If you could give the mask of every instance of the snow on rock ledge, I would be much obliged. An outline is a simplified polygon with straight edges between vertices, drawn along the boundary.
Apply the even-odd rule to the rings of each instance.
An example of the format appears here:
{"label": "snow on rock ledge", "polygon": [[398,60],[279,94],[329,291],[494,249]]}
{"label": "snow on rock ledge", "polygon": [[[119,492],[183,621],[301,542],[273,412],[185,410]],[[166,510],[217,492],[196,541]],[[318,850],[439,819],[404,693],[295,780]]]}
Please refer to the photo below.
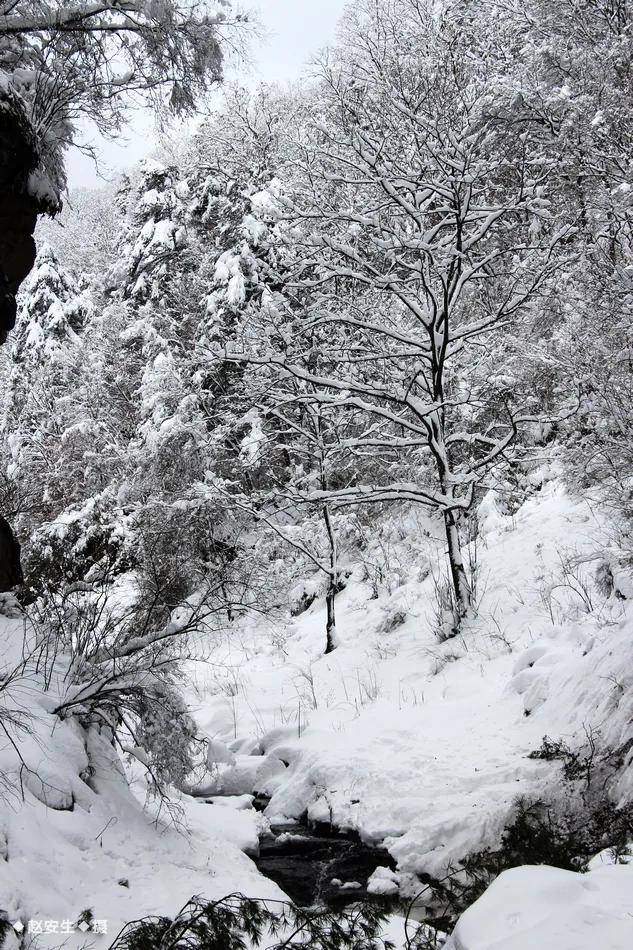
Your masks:
{"label": "snow on rock ledge", "polygon": [[479,899],[463,914],[444,950],[581,950],[623,950],[633,946],[633,865],[601,865],[585,875],[546,866],[523,866],[503,872]]}

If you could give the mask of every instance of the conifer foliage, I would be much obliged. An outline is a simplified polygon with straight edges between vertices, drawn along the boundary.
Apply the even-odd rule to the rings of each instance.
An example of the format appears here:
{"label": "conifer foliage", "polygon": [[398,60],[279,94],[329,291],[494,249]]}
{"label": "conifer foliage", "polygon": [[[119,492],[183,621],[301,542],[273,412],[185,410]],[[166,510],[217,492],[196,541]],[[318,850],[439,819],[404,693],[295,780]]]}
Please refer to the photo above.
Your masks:
{"label": "conifer foliage", "polygon": [[334,914],[328,911],[310,911],[279,902],[262,902],[234,894],[216,901],[206,901],[197,897],[188,902],[174,918],[147,918],[129,923],[111,946],[111,950],[215,950],[242,950],[247,946],[266,948],[270,950],[289,950],[309,946],[315,950],[393,950],[394,943],[380,936],[385,917],[375,906],[360,906],[351,911]]}

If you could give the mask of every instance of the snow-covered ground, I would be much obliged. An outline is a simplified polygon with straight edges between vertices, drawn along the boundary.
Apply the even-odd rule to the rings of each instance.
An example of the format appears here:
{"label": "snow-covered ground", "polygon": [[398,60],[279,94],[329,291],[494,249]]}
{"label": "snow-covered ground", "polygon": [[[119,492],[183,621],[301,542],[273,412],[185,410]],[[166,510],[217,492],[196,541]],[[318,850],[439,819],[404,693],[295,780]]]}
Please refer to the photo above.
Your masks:
{"label": "snow-covered ground", "polygon": [[[108,946],[123,924],[144,914],[174,914],[194,893],[217,898],[236,890],[267,898],[283,898],[277,886],[260,875],[246,853],[258,848],[258,813],[207,804],[184,796],[175,802],[178,822],[171,821],[166,811],[142,808],[143,788],[138,780],[130,789],[112,745],[94,731],[87,733],[72,718],[62,722],[50,713],[59,694],[54,678],[49,692],[43,693],[33,669],[12,689],[6,706],[26,712],[25,731],[17,734],[15,747],[9,739],[10,729],[0,746],[0,907],[12,922],[22,921],[26,931],[31,920],[39,942],[51,946],[84,946],[88,938],[96,946]],[[3,657],[18,659],[23,633],[21,621],[0,617]],[[90,908],[96,921],[105,921],[106,934],[82,933],[77,926],[81,914]],[[50,934],[36,933],[40,926],[53,928]]]}
{"label": "snow-covered ground", "polygon": [[[181,798],[182,820],[179,829],[141,805],[143,792],[138,781],[130,792],[109,743],[51,715],[56,693],[43,694],[35,674],[22,682],[12,700],[29,711],[34,738],[20,740],[21,763],[12,744],[3,740],[0,765],[8,788],[0,798],[0,905],[11,918],[75,921],[86,908],[108,923],[108,936],[94,937],[104,945],[125,921],[149,913],[174,913],[193,893],[217,897],[238,889],[251,896],[280,897],[279,888],[261,876],[245,852],[255,851],[262,823],[303,816],[355,830],[369,843],[384,843],[398,864],[397,880],[405,896],[415,891],[414,871],[440,875],[451,861],[496,841],[517,796],[535,793],[556,776],[558,765],[527,757],[547,735],[574,743],[592,729],[607,745],[620,746],[632,736],[633,630],[627,576],[613,564],[614,594],[596,581],[610,533],[585,501],[570,496],[558,481],[550,481],[512,516],[501,514],[492,493],[481,506],[478,551],[478,616],[460,638],[439,643],[433,627],[433,532],[410,541],[420,522],[387,525],[391,563],[383,566],[377,598],[365,566],[356,565],[337,603],[337,650],[324,657],[324,608],[320,601],[287,622],[261,620],[241,627],[230,638],[205,650],[205,661],[192,665],[188,700],[218,762],[204,781],[205,791],[237,795],[257,791],[272,796],[263,818],[253,810]],[[454,950],[624,948],[633,945],[633,873],[630,866],[598,867],[586,877],[556,870],[527,868],[505,873],[464,916],[453,939]],[[0,637],[20,650],[23,629],[18,619],[0,618]],[[623,769],[619,789],[623,797],[632,795],[633,769]]]}
{"label": "snow-covered ground", "polygon": [[623,950],[633,945],[633,866],[603,864],[590,870],[586,875],[549,867],[524,866],[506,871],[496,879],[480,899],[463,914],[444,950],[566,950]]}
{"label": "snow-covered ground", "polygon": [[[265,814],[272,819],[307,817],[357,831],[369,843],[385,842],[403,872],[442,873],[449,861],[494,842],[516,797],[537,791],[559,766],[527,757],[547,735],[573,742],[592,727],[614,748],[631,736],[631,625],[628,602],[596,590],[597,553],[606,549],[606,530],[585,502],[570,497],[560,483],[551,482],[512,517],[500,514],[491,495],[484,502],[478,555],[479,615],[462,637],[439,644],[433,629],[433,575],[424,576],[424,555],[409,568],[401,585],[372,600],[369,583],[357,568],[337,603],[337,635],[340,645],[331,655],[322,656],[325,618],[321,603],[277,631],[274,645],[266,623],[252,627],[215,650],[210,663],[196,670],[196,714],[205,732],[243,752],[262,754],[289,763],[288,769],[271,766],[256,788],[273,796]],[[239,776],[251,775],[248,758],[239,755],[236,767],[219,771],[233,791],[244,791]],[[574,563],[575,579],[580,595],[563,583],[564,567]],[[401,611],[404,621],[389,632],[384,621]],[[629,776],[621,789],[628,792]]]}

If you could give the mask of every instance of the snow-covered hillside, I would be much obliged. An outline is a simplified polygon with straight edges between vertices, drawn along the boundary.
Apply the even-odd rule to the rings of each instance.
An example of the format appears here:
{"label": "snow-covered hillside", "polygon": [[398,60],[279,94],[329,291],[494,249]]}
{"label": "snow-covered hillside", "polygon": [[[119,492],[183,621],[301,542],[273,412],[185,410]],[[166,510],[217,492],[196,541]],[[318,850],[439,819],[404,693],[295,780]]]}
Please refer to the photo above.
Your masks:
{"label": "snow-covered hillside", "polygon": [[[46,692],[35,661],[22,666],[24,621],[0,616],[0,632],[6,669],[19,669],[12,686],[3,693],[0,813],[0,907],[11,922],[24,924],[20,938],[32,940],[28,921],[41,946],[84,946],[89,938],[94,946],[108,946],[125,923],[145,914],[174,914],[197,892],[216,899],[236,890],[260,897],[282,898],[279,888],[259,875],[247,854],[257,850],[259,821],[256,813],[209,805],[176,795],[169,807],[161,808],[155,803],[143,808],[147,787],[131,773],[126,779],[120,758],[106,737],[96,729],[83,729],[74,717],[64,721],[51,713],[63,691],[66,666],[61,658]],[[101,924],[87,934],[79,927],[87,910]],[[9,937],[8,947],[19,946],[18,936]],[[10,724],[8,716],[17,719],[17,729]]]}
{"label": "snow-covered hillside", "polygon": [[[241,752],[233,769],[221,765],[218,787],[254,791],[235,783],[240,770],[247,785],[252,775],[244,753],[263,753],[290,763],[261,780],[256,790],[272,795],[265,814],[273,819],[296,818],[306,811],[310,819],[356,830],[367,842],[386,842],[402,873],[423,871],[440,877],[449,862],[496,841],[517,796],[537,794],[561,771],[559,765],[527,758],[547,735],[576,744],[593,730],[605,746],[619,748],[631,738],[631,605],[618,597],[617,586],[609,596],[597,589],[595,578],[603,559],[607,530],[584,501],[569,495],[560,481],[552,481],[512,516],[499,515],[492,495],[484,501],[477,571],[482,589],[476,618],[461,637],[439,644],[432,627],[433,577],[425,574],[424,555],[413,561],[405,541],[391,545],[393,558],[408,567],[398,586],[374,599],[361,565],[355,566],[340,600],[337,633],[341,645],[330,655],[322,656],[324,609],[318,602],[280,630],[261,623],[220,646],[195,673],[195,712],[206,732]],[[623,796],[630,794],[633,774],[627,763],[618,785]],[[574,580],[565,581],[564,570],[572,570]],[[401,621],[391,630],[389,620],[395,616]]]}
{"label": "snow-covered hillside", "polygon": [[[426,570],[434,545],[432,530],[414,555],[406,539],[412,523],[388,521],[382,530],[392,532],[390,576],[374,598],[364,565],[351,563],[346,589],[340,596],[337,650],[323,657],[324,609],[320,599],[299,616],[282,621],[246,622],[191,668],[190,702],[202,731],[209,737],[211,768],[195,790],[203,798],[174,793],[175,817],[155,803],[143,811],[145,788],[138,768],[129,764],[130,789],[114,749],[96,730],[50,715],[64,688],[65,663],[60,658],[47,693],[28,664],[9,692],[8,707],[22,711],[30,735],[3,748],[2,861],[0,865],[0,904],[12,920],[78,920],[85,909],[107,922],[110,938],[128,918],[176,911],[194,892],[216,897],[237,890],[256,897],[282,897],[278,887],[260,875],[250,859],[267,824],[302,817],[357,831],[366,843],[386,845],[397,863],[397,872],[373,875],[373,892],[394,893],[396,883],[406,899],[423,890],[418,874],[442,878],[449,864],[497,841],[519,795],[536,797],[560,782],[560,763],[528,759],[545,735],[576,744],[590,733],[606,746],[621,747],[631,738],[631,616],[616,571],[614,593],[608,594],[594,581],[608,530],[584,501],[569,494],[560,480],[552,480],[511,516],[500,514],[491,495],[482,506],[478,568],[482,588],[476,617],[460,638],[437,643],[431,609],[433,578]],[[584,877],[550,869],[506,872],[462,919],[452,940],[458,950],[624,947],[633,934],[630,869],[611,865]],[[22,650],[23,620],[2,618],[4,653],[18,665]],[[618,791],[628,797],[633,776],[627,759],[620,772]],[[250,806],[254,792],[271,798],[262,816]],[[571,564],[580,589],[564,583],[561,566]]]}
{"label": "snow-covered hillside", "polygon": [[[72,199],[34,249],[27,220],[30,277],[16,283],[0,259],[0,296],[18,320],[0,354],[0,946],[107,944],[125,926],[111,950],[245,950],[273,949],[382,950],[374,927],[387,927],[399,950],[627,949],[632,946],[633,748],[633,9],[622,0],[534,0],[488,5],[465,0],[350,0],[336,39],[303,82],[285,88],[228,84],[206,111],[108,188]],[[170,1],[62,9],[48,49],[53,0],[17,0],[0,20],[0,64],[51,147],[36,156],[63,186],[63,150],[82,111],[118,134],[129,84],[187,112],[216,77],[222,44],[249,21],[205,0],[184,12]],[[76,63],[76,89],[56,103],[69,63]]]}

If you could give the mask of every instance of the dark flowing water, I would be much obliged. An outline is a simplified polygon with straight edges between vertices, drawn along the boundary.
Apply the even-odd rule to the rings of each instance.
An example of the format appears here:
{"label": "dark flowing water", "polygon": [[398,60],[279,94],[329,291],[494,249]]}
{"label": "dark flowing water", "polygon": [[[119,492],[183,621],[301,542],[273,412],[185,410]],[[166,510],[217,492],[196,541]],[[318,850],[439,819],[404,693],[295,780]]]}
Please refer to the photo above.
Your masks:
{"label": "dark flowing water", "polygon": [[395,868],[394,861],[386,850],[367,847],[355,836],[324,827],[311,828],[299,823],[273,827],[271,834],[260,839],[259,856],[254,859],[260,872],[277,883],[298,906],[323,906],[338,908],[357,901],[369,899],[386,903],[388,899],[368,894],[366,887],[369,878],[379,866]]}

